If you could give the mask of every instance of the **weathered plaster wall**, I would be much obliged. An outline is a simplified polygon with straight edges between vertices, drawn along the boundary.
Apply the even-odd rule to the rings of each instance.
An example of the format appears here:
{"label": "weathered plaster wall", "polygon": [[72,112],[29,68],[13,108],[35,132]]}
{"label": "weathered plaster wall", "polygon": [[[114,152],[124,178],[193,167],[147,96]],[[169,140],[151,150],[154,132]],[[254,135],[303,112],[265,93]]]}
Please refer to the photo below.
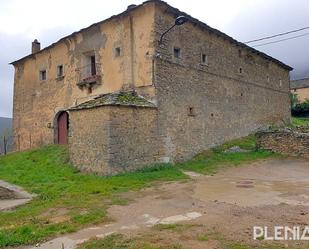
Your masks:
{"label": "weathered plaster wall", "polygon": [[[148,4],[131,12],[86,29],[43,51],[15,65],[14,106],[14,133],[16,149],[23,150],[43,144],[53,143],[54,137],[54,129],[47,127],[48,123],[53,123],[57,112],[87,100],[99,94],[112,92],[128,88],[140,87],[139,93],[154,98],[154,91],[152,85],[152,60],[153,48],[154,4]],[[101,82],[93,87],[92,93],[88,93],[87,89],[81,89],[76,85],[78,81],[79,69],[88,63],[85,58],[90,54],[95,54],[97,63],[99,63],[102,74]],[[65,76],[61,79],[56,79],[56,73],[57,65],[64,65]],[[47,80],[39,81],[39,70],[47,70]],[[115,47],[121,47],[121,53],[119,57],[115,56]]]}
{"label": "weathered plaster wall", "polygon": [[69,149],[71,162],[77,167],[85,171],[95,172],[105,175],[110,175],[136,169],[162,161],[160,148],[158,138],[157,115],[156,109],[150,108],[144,108],[113,106],[109,106],[70,112],[70,126]]}
{"label": "weathered plaster wall", "polygon": [[[160,55],[155,64],[155,84],[157,91],[159,128],[164,144],[166,157],[173,161],[180,161],[188,159],[198,152],[231,139],[243,136],[267,124],[282,122],[289,122],[290,115],[289,96],[289,80],[288,71],[256,55],[243,50],[218,36],[203,30],[191,23],[187,23],[182,26],[176,27],[166,35],[161,46],[156,47]],[[155,18],[157,37],[173,23],[175,15],[160,5],[157,6]],[[173,47],[181,48],[180,58],[173,58]],[[208,55],[208,65],[201,65],[201,53]],[[193,115],[189,115],[188,111],[189,107],[193,108]],[[240,74],[239,68],[243,68]]]}

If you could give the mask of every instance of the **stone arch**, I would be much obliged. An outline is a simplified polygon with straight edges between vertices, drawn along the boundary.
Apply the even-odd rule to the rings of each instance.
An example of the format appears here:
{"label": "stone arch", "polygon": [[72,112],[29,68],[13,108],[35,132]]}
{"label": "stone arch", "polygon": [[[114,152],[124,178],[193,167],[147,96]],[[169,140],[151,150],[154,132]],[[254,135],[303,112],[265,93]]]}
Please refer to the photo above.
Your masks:
{"label": "stone arch", "polygon": [[57,144],[66,144],[68,143],[69,127],[69,112],[65,111],[66,110],[62,110],[58,112],[57,112],[54,119],[54,143]]}

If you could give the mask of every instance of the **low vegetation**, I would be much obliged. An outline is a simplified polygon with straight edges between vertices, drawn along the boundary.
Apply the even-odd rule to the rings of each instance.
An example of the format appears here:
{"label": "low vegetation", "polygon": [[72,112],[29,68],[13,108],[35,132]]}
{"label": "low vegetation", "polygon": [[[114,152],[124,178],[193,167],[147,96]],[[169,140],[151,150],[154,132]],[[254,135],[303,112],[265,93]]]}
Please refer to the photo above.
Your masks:
{"label": "low vegetation", "polygon": [[[280,156],[269,151],[259,150],[256,146],[256,140],[254,134],[249,136],[241,139],[237,139],[224,144],[211,150],[199,154],[191,160],[179,165],[180,168],[193,171],[204,174],[208,174],[211,175],[216,173],[220,169],[224,167],[232,166],[236,166],[242,164],[246,162],[250,162],[255,160],[278,156]],[[248,152],[227,152],[227,149],[235,146],[242,150]]]}
{"label": "low vegetation", "polygon": [[294,104],[293,106],[292,104],[292,115],[294,116],[301,117],[308,116],[309,114],[309,99],[307,99],[303,102]]}
{"label": "low vegetation", "polygon": [[[125,204],[126,200],[120,198],[119,193],[131,190],[138,190],[159,181],[168,181],[183,180],[187,178],[182,172],[183,169],[196,171],[205,174],[213,174],[218,170],[224,167],[239,165],[253,160],[275,156],[272,152],[256,150],[254,135],[242,139],[236,140],[196,156],[195,158],[185,163],[173,166],[168,164],[162,165],[132,173],[127,173],[119,176],[105,177],[82,173],[72,167],[68,162],[66,148],[61,146],[48,146],[41,149],[12,154],[0,157],[0,179],[22,186],[28,191],[38,195],[33,201],[12,211],[6,212],[0,212],[0,247],[32,244],[63,233],[72,232],[90,224],[109,222],[106,212],[107,207],[112,204]],[[232,146],[236,146],[249,151],[228,153],[224,151]],[[103,248],[119,248],[117,247],[99,247]],[[112,236],[110,244],[114,241]],[[149,249],[158,247],[145,247]],[[122,248],[132,248],[130,247],[118,247]]]}
{"label": "low vegetation", "polygon": [[302,117],[292,117],[292,125],[295,126],[308,126],[309,124],[309,117],[305,118],[306,117],[300,118]]}
{"label": "low vegetation", "polygon": [[37,194],[36,198],[28,204],[20,207],[14,211],[6,212],[0,212],[0,247],[11,246],[34,243],[48,237],[63,233],[72,232],[88,224],[100,223],[109,220],[106,216],[106,209],[108,205],[115,203],[123,203],[125,200],[118,199],[117,194],[124,191],[135,190],[148,186],[155,181],[168,181],[185,179],[184,174],[176,168],[169,165],[160,166],[147,170],[111,177],[102,177],[94,175],[87,175],[79,172],[68,164],[66,149],[60,146],[49,146],[42,149],[12,154],[0,158],[0,179],[22,186],[28,191]]}
{"label": "low vegetation", "polygon": [[[94,238],[80,245],[77,249],[111,249],[109,248],[118,249],[174,249],[197,248],[213,248],[216,244],[216,248],[225,249],[283,249],[288,247],[281,244],[261,243],[249,245],[241,243],[237,243],[226,239],[216,232],[210,232],[202,225],[175,224],[173,225],[167,225],[160,228],[160,229],[156,226],[140,233],[134,236],[131,236],[119,234],[113,234],[101,239]],[[296,246],[298,247],[290,247],[288,248],[306,249],[309,247]]]}

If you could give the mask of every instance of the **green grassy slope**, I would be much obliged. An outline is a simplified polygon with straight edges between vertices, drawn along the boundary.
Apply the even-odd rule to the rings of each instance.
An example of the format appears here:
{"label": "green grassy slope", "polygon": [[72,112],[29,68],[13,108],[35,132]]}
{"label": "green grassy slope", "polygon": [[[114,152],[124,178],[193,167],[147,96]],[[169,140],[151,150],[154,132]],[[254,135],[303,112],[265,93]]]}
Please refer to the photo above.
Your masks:
{"label": "green grassy slope", "polygon": [[[102,177],[90,174],[81,173],[68,163],[66,148],[61,146],[48,146],[41,149],[12,154],[0,157],[0,179],[22,186],[28,191],[37,194],[36,198],[29,203],[9,212],[0,212],[0,247],[28,244],[33,244],[49,237],[53,237],[59,234],[75,231],[84,226],[108,221],[106,214],[107,207],[112,204],[125,204],[126,200],[121,199],[117,194],[131,190],[137,190],[149,186],[158,181],[170,181],[188,179],[182,172],[182,169],[191,170],[207,174],[213,174],[220,168],[237,165],[261,158],[266,158],[275,155],[270,152],[256,150],[254,135],[243,139],[233,141],[207,152],[200,154],[193,159],[185,163],[173,166],[168,164],[158,166],[136,172],[110,177]],[[224,153],[225,149],[234,145],[253,150],[249,152]]]}

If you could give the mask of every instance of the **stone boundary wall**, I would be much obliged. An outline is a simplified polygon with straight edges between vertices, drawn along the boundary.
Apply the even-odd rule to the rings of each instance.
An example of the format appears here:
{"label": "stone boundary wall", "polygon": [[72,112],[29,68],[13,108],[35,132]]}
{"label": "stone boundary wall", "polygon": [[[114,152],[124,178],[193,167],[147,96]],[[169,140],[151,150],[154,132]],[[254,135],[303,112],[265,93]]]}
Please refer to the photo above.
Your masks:
{"label": "stone boundary wall", "polygon": [[284,155],[295,156],[309,159],[309,132],[303,132],[302,130],[282,129],[283,130],[269,131],[261,131],[256,134],[257,140],[257,146],[260,148],[270,150],[274,152],[284,154]]}

